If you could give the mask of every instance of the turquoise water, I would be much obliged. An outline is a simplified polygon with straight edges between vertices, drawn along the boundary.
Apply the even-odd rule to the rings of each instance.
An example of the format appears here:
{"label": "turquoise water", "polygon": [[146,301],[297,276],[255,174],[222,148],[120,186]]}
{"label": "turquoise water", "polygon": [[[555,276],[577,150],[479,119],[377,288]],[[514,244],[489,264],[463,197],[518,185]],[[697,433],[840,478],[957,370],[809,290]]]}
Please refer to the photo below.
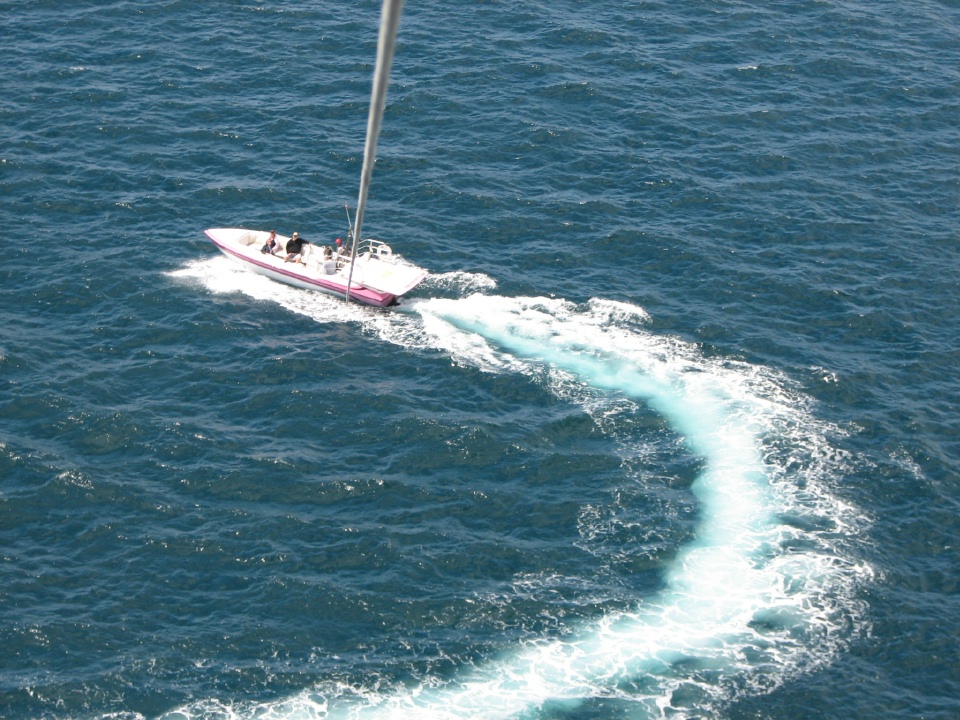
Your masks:
{"label": "turquoise water", "polygon": [[205,227],[252,226],[327,242],[345,232],[344,204],[355,204],[379,13],[377,4],[188,2],[0,3],[7,69],[1,82],[0,211],[9,232],[0,288],[0,710],[3,718],[766,718],[954,718],[960,715],[958,352],[960,185],[960,7],[955,2],[857,3],[416,3],[407,1],[364,229],[433,274],[401,307],[385,313],[279,285],[235,266],[203,237]]}

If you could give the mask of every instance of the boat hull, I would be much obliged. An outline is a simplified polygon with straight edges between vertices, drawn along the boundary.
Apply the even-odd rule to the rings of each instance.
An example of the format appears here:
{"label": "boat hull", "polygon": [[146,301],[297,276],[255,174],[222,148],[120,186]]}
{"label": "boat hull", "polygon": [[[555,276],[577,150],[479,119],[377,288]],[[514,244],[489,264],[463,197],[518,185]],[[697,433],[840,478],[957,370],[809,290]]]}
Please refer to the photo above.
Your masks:
{"label": "boat hull", "polygon": [[[296,287],[321,292],[346,299],[349,270],[349,264],[337,268],[335,272],[326,272],[322,256],[313,245],[305,254],[306,258],[304,264],[284,261],[284,255],[277,256],[262,253],[261,248],[269,237],[269,232],[236,228],[206,229],[205,234],[224,254],[247,268],[276,281]],[[349,299],[359,303],[379,307],[386,307],[397,302],[400,296],[414,287],[427,275],[426,271],[409,272],[410,268],[405,268],[405,282],[393,291],[371,288],[355,280],[350,283]],[[364,262],[370,262],[370,258],[359,258],[353,272],[356,278],[364,277]],[[289,238],[277,235],[277,239],[283,246]],[[377,257],[375,263],[386,262]]]}

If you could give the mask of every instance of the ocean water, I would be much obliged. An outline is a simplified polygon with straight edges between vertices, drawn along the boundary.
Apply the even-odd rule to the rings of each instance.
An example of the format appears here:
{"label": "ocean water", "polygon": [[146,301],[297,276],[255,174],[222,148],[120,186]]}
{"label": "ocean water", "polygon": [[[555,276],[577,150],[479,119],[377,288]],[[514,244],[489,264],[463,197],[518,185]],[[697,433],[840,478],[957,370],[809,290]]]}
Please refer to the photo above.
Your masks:
{"label": "ocean water", "polygon": [[270,228],[328,242],[346,231],[345,204],[355,205],[379,17],[378,3],[196,0],[64,2],[0,2],[5,71],[0,80],[0,212],[7,229],[0,292],[0,717],[9,719],[514,718],[526,720],[882,718],[944,720],[960,717],[960,229],[960,5],[954,0],[747,2],[406,2],[364,230],[432,273],[398,308],[382,312],[280,285],[236,267],[203,237],[208,226]]}

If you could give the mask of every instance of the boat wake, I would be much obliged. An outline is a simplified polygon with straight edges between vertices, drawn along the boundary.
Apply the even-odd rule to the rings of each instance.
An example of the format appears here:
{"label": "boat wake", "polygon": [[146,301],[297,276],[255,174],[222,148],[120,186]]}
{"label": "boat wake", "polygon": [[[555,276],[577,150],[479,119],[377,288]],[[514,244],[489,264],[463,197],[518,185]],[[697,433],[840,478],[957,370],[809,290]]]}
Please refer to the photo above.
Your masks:
{"label": "boat wake", "polygon": [[[637,598],[633,608],[567,629],[559,636],[528,641],[448,678],[424,678],[416,687],[346,687],[333,681],[269,706],[239,708],[204,702],[172,713],[170,718],[216,716],[307,718],[477,718],[564,717],[587,703],[607,702],[605,716],[694,718],[720,715],[739,698],[772,691],[794,677],[830,663],[868,627],[860,590],[872,577],[871,569],[856,558],[856,542],[865,520],[830,490],[853,464],[837,444],[843,433],[814,417],[808,398],[785,377],[770,369],[730,359],[705,357],[695,345],[648,331],[646,312],[628,304],[595,299],[584,305],[548,298],[513,298],[472,292],[483,277],[444,277],[445,287],[458,283],[472,293],[460,298],[411,300],[397,313],[377,312],[328,299],[226,269],[226,260],[196,262],[178,275],[199,278],[212,292],[244,292],[323,322],[354,321],[386,341],[411,349],[428,348],[448,354],[456,363],[494,373],[522,373],[545,383],[559,396],[582,407],[608,436],[621,443],[625,459],[643,453],[634,436],[618,433],[618,418],[641,404],[653,409],[672,427],[702,468],[691,488],[699,509],[695,540],[680,548],[664,569],[664,588],[654,596]],[[603,519],[585,507],[579,534],[587,546],[603,534]],[[643,478],[627,474],[627,481],[642,484]]]}

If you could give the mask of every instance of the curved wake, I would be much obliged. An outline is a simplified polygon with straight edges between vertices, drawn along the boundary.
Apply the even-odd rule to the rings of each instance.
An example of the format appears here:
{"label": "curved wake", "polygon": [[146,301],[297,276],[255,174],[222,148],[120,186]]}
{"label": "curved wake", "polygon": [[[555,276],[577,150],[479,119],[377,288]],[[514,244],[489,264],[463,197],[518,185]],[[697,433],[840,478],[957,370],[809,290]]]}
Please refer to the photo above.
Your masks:
{"label": "curved wake", "polygon": [[[385,340],[408,348],[431,347],[449,354],[457,362],[497,373],[518,372],[545,377],[554,393],[581,405],[608,434],[617,438],[614,403],[645,403],[666,419],[704,466],[691,489],[701,508],[695,541],[682,548],[666,569],[666,588],[655,597],[638,599],[635,608],[571,629],[562,637],[528,643],[454,678],[391,689],[320,687],[265,709],[271,717],[380,718],[497,718],[549,716],[549,707],[565,712],[588,700],[607,699],[620,703],[626,715],[638,717],[702,717],[704,712],[720,712],[740,695],[768,692],[795,675],[832,661],[866,624],[857,592],[871,571],[852,558],[851,548],[863,519],[831,494],[826,485],[844,473],[848,459],[827,439],[838,431],[817,421],[808,410],[808,400],[773,371],[741,362],[705,358],[693,345],[647,332],[642,308],[599,299],[582,306],[547,298],[513,298],[476,294],[460,299],[413,300],[399,313],[375,313],[289,288],[243,272],[228,272],[223,261],[206,261],[178,274],[199,276],[212,291],[241,290],[255,297],[269,298],[322,322],[358,321]],[[201,704],[172,716],[263,715],[265,707],[241,709]],[[439,281],[492,284],[484,279],[447,277]]]}

